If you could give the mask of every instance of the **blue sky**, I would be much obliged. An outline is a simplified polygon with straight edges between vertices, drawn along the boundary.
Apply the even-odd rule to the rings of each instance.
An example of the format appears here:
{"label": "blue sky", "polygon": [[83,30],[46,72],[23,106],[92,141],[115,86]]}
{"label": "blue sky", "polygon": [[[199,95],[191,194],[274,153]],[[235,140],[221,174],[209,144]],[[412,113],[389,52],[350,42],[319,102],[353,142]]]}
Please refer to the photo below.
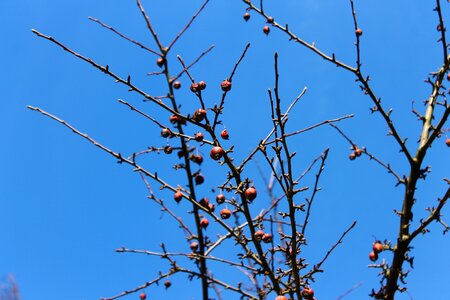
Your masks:
{"label": "blue sky", "polygon": [[[114,253],[114,249],[124,246],[136,249],[158,250],[162,241],[173,251],[187,251],[188,245],[178,227],[146,197],[147,191],[138,174],[55,122],[26,109],[26,105],[38,106],[62,118],[112,149],[127,155],[150,146],[166,145],[157,128],[118,103],[116,99],[124,99],[166,122],[166,114],[93,68],[32,33],[32,28],[52,36],[124,77],[131,73],[134,82],[153,95],[163,95],[165,86],[161,78],[145,76],[147,72],[157,71],[156,57],[126,42],[86,18],[95,17],[151,47],[156,48],[134,1],[75,1],[0,1],[0,12],[3,34],[0,59],[3,72],[0,129],[5,144],[0,150],[3,161],[0,170],[0,276],[11,273],[16,277],[24,300],[54,299],[83,300],[111,296],[144,283],[169,267],[164,261],[143,255]],[[234,159],[241,161],[271,129],[270,112],[266,89],[273,86],[273,53],[279,52],[280,90],[285,109],[306,85],[308,91],[289,118],[289,129],[296,130],[329,119],[354,113],[355,117],[338,125],[358,143],[391,164],[402,175],[407,168],[392,138],[386,137],[387,129],[379,115],[370,115],[371,100],[362,94],[351,75],[322,60],[273,29],[267,38],[261,30],[265,22],[253,13],[249,23],[243,22],[244,5],[241,1],[211,1],[189,31],[179,40],[169,57],[172,73],[178,73],[177,53],[188,63],[214,43],[215,49],[191,70],[197,79],[207,81],[207,103],[213,105],[221,95],[219,84],[230,72],[248,41],[252,45],[237,72],[224,114],[224,124],[231,135],[227,146],[235,145]],[[378,287],[377,272],[366,267],[374,238],[395,240],[398,219],[391,210],[401,208],[402,189],[394,187],[395,181],[382,168],[365,158],[349,162],[349,144],[329,126],[290,139],[290,147],[297,151],[295,170],[299,174],[328,146],[331,150],[320,185],[323,189],[316,200],[305,255],[312,263],[318,261],[354,219],[359,223],[327,262],[314,287],[318,299],[334,299],[357,283],[363,284],[344,299],[366,299],[371,287]],[[362,35],[363,71],[373,78],[372,85],[387,107],[394,108],[393,118],[402,136],[409,138],[408,145],[412,150],[419,135],[419,123],[411,112],[412,100],[423,113],[422,101],[431,92],[423,80],[441,65],[441,46],[438,42],[437,20],[432,1],[383,1],[356,3]],[[282,24],[288,23],[292,30],[327,53],[335,52],[338,58],[354,66],[355,58],[353,26],[348,1],[289,1],[265,4],[265,8]],[[450,296],[448,281],[450,239],[442,236],[440,227],[433,223],[431,233],[414,241],[415,268],[408,278],[410,295],[398,295],[398,299],[427,299],[448,300]],[[198,8],[202,1],[142,1],[163,43],[168,44]],[[419,186],[415,219],[426,216],[425,207],[434,205],[446,187],[441,178],[448,176],[449,155],[443,139],[438,139],[424,164],[432,166],[433,172]],[[167,298],[200,299],[199,282],[190,282],[182,275],[172,277],[173,286],[168,290],[157,286],[146,289],[150,299]],[[152,154],[143,159],[143,164],[175,183],[185,184],[184,179],[171,170],[175,157]],[[208,160],[202,168],[208,179],[199,192],[212,199],[211,188],[220,184],[224,173],[216,164]],[[188,90],[188,77],[182,76],[183,88],[176,94],[187,111],[195,108],[194,97]],[[251,163],[245,173],[260,186],[259,205],[263,208],[269,201],[255,166]],[[234,270],[219,267],[214,271],[221,278],[233,280]],[[172,209],[183,214],[190,207],[185,203]],[[270,174],[261,157],[257,157],[266,175]],[[172,195],[166,192],[157,194],[170,202]],[[448,4],[444,2],[444,17],[450,16]],[[213,237],[217,231],[214,225],[206,232]],[[209,150],[205,145],[200,150],[207,158]],[[224,299],[235,299],[235,295],[224,293]],[[444,208],[443,215],[450,215],[450,209]],[[313,184],[311,175],[304,185]],[[138,299],[137,294],[122,299]]]}

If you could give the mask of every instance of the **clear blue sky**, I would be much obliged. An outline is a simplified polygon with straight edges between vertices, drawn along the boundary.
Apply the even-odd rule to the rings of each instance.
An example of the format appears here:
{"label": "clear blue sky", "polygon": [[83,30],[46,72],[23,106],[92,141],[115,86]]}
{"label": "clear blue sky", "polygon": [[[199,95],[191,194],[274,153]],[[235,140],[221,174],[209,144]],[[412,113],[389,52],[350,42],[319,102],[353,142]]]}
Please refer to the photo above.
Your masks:
{"label": "clear blue sky", "polygon": [[[130,73],[136,84],[154,95],[164,94],[163,80],[144,75],[157,69],[154,56],[126,42],[86,18],[92,15],[151,47],[155,46],[134,1],[79,0],[75,1],[38,0],[34,1],[0,1],[2,85],[0,131],[2,137],[0,177],[0,276],[10,273],[16,277],[24,300],[84,300],[110,296],[144,283],[167,269],[167,264],[159,259],[135,254],[118,254],[113,250],[123,245],[135,249],[159,250],[158,245],[164,241],[171,251],[188,251],[184,235],[158,207],[147,199],[145,187],[137,174],[60,125],[26,109],[26,105],[38,106],[64,119],[111,148],[126,155],[153,146],[165,145],[156,128],[117,102],[119,98],[132,102],[152,115],[167,120],[165,114],[90,66],[31,33],[32,28],[52,36],[125,77]],[[322,60],[274,29],[267,38],[261,31],[265,21],[254,14],[247,24],[242,20],[245,5],[239,0],[217,1],[213,0],[187,33],[180,39],[169,58],[172,72],[177,73],[180,68],[175,55],[179,54],[189,63],[213,43],[216,48],[191,71],[196,78],[207,82],[207,102],[211,105],[220,98],[219,84],[228,74],[248,41],[252,46],[237,73],[223,118],[231,137],[228,146],[235,145],[235,159],[240,162],[269,130],[271,125],[266,88],[273,87],[273,52],[279,51],[282,101],[286,107],[306,85],[309,90],[289,118],[291,130],[300,129],[324,120],[354,113],[356,117],[339,124],[357,143],[391,164],[402,175],[407,168],[379,115],[370,115],[371,100],[360,92],[351,75]],[[396,240],[397,218],[391,210],[400,208],[402,189],[394,187],[395,180],[378,166],[364,158],[349,162],[349,144],[331,128],[326,127],[291,139],[291,148],[297,151],[295,170],[299,175],[314,157],[329,146],[331,150],[313,211],[308,248],[303,252],[312,263],[317,262],[354,219],[359,224],[327,262],[314,287],[318,300],[334,299],[355,284],[364,284],[344,299],[366,299],[371,287],[378,287],[377,271],[367,268],[373,238]],[[373,88],[387,106],[394,108],[393,119],[412,150],[419,135],[419,123],[411,112],[412,99],[417,109],[423,111],[422,101],[431,91],[422,80],[441,65],[441,45],[437,43],[437,16],[432,10],[434,1],[356,1],[360,24],[364,31],[362,38],[363,70],[373,78]],[[315,41],[318,47],[352,65],[355,59],[353,26],[348,1],[290,1],[267,1],[265,7],[281,24],[290,23],[290,28],[308,41]],[[414,299],[450,300],[448,237],[442,237],[441,228],[433,223],[430,233],[414,242],[415,269],[408,278],[410,294]],[[168,44],[203,1],[148,1],[144,3],[163,42]],[[441,178],[449,176],[449,150],[440,138],[431,150],[427,162],[433,171],[419,187],[415,219],[426,216],[425,207],[433,205],[446,187]],[[149,299],[200,299],[199,282],[189,283],[184,275],[172,277],[173,287],[167,291],[157,286],[148,289]],[[172,160],[162,155],[150,155],[142,161],[151,171],[157,170],[174,184],[186,182],[171,170]],[[210,189],[221,182],[221,168],[207,159],[202,171],[207,175],[207,183],[199,192],[212,198]],[[253,164],[245,173],[261,187],[258,200],[262,207],[270,201]],[[183,76],[183,88],[177,95],[188,112],[194,107],[194,96],[187,90],[188,80]],[[220,278],[233,280],[229,269],[214,270]],[[449,3],[444,2],[444,17],[450,17]],[[189,208],[185,203],[173,209],[179,213]],[[171,204],[172,194],[160,193]],[[216,227],[212,226],[207,233],[214,237]],[[236,299],[235,295],[224,293],[225,299]],[[397,295],[399,300],[411,298],[407,295]],[[122,299],[138,299],[137,294]],[[312,185],[311,177],[303,184]],[[208,156],[208,148],[204,146],[203,153]],[[450,216],[448,206],[443,213]]]}

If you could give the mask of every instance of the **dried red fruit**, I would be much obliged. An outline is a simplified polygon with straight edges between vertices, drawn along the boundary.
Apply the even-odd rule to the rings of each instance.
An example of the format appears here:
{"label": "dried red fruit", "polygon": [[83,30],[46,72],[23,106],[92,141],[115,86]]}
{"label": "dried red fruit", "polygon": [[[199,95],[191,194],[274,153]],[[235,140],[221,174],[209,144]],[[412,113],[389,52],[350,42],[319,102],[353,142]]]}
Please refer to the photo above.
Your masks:
{"label": "dried red fruit", "polygon": [[220,211],[220,215],[222,219],[226,219],[230,218],[231,214],[231,211],[227,208],[225,208]]}
{"label": "dried red fruit", "polygon": [[139,297],[140,297],[141,300],[145,300],[147,298],[146,293],[141,293]]}
{"label": "dried red fruit", "polygon": [[246,188],[245,195],[246,199],[250,201],[254,200],[257,196],[257,192],[255,188],[252,186],[247,189]]}
{"label": "dried red fruit", "polygon": [[205,218],[203,218],[202,220],[201,218],[200,225],[201,227],[206,229],[208,226],[209,225],[209,221]]}
{"label": "dried red fruit", "polygon": [[173,198],[174,196],[174,200],[178,203],[182,200],[183,196],[182,192],[181,191],[177,191],[176,193],[175,191]]}
{"label": "dried red fruit", "polygon": [[272,24],[274,22],[274,18],[270,16],[268,17],[267,18],[267,23]]}
{"label": "dried red fruit", "polygon": [[254,236],[257,240],[261,240],[265,233],[263,232],[265,231],[259,230],[255,232]]}
{"label": "dried red fruit", "polygon": [[229,138],[229,134],[227,130],[226,129],[222,130],[222,131],[220,135],[224,140],[228,140]]}
{"label": "dried red fruit", "polygon": [[192,83],[190,87],[190,90],[193,92],[197,92],[199,91],[199,87],[197,83]]}
{"label": "dried red fruit", "polygon": [[175,115],[171,115],[169,119],[170,123],[175,124],[179,122],[179,118],[178,116],[174,114]]}
{"label": "dried red fruit", "polygon": [[360,148],[356,148],[354,152],[357,157],[361,156],[361,155],[363,152]]}
{"label": "dried red fruit", "polygon": [[226,92],[227,92],[231,90],[232,84],[229,80],[225,80],[223,81],[222,81],[221,85],[221,89]]}
{"label": "dried red fruit", "polygon": [[226,198],[224,194],[218,194],[216,197],[216,202],[219,204],[221,204],[225,202]]}
{"label": "dried red fruit", "polygon": [[156,62],[159,67],[165,66],[164,65],[166,60],[164,60],[166,59],[161,57],[159,58],[158,58]]}
{"label": "dried red fruit", "polygon": [[220,146],[216,146],[211,149],[210,156],[213,160],[218,160],[222,158],[225,154],[225,151]]}
{"label": "dried red fruit", "polygon": [[370,252],[369,257],[370,260],[372,261],[376,261],[378,258],[378,254],[374,252]]}
{"label": "dried red fruit", "polygon": [[175,81],[173,84],[174,89],[178,89],[181,88],[181,82],[179,81]]}
{"label": "dried red fruit", "polygon": [[209,199],[205,197],[203,198],[199,201],[199,204],[203,206],[204,207],[208,207],[209,203]]}
{"label": "dried red fruit", "polygon": [[164,153],[167,154],[171,154],[173,152],[173,148],[169,145],[168,145],[164,147]]}
{"label": "dried red fruit", "polygon": [[200,155],[191,154],[189,158],[189,159],[195,163],[198,163],[196,164],[201,165],[203,161],[203,157]]}
{"label": "dried red fruit", "polygon": [[202,108],[200,108],[196,110],[193,115],[193,119],[198,122],[200,122],[204,120],[206,116],[206,110]]}
{"label": "dried red fruit", "polygon": [[266,25],[266,26],[263,27],[263,31],[267,36],[270,32],[270,27]]}
{"label": "dried red fruit", "polygon": [[166,138],[171,136],[172,134],[171,130],[168,128],[163,128],[161,131],[161,135],[162,137],[166,137]]}
{"label": "dried red fruit", "polygon": [[273,238],[271,234],[269,233],[265,233],[262,237],[262,241],[266,243],[270,243],[271,242]]}
{"label": "dried red fruit", "polygon": [[381,253],[379,252],[383,251],[384,246],[383,245],[381,242],[378,241],[374,243],[373,246],[373,251],[376,253]]}
{"label": "dried red fruit", "polygon": [[355,32],[357,36],[361,36],[363,33],[362,29],[358,28],[355,30]]}
{"label": "dried red fruit", "polygon": [[450,147],[450,138],[448,138],[448,140],[447,138],[445,142],[448,147]]}
{"label": "dried red fruit", "polygon": [[246,22],[247,21],[249,20],[251,15],[249,14],[251,13],[246,12],[247,13],[244,13],[243,18]]}
{"label": "dried red fruit", "polygon": [[357,153],[354,152],[350,153],[349,158],[350,160],[354,160],[356,158],[356,154]]}
{"label": "dried red fruit", "polygon": [[200,184],[204,183],[205,178],[204,177],[202,174],[197,174],[194,179],[194,180],[196,184],[196,185],[200,185]]}
{"label": "dried red fruit", "polygon": [[201,132],[199,132],[194,135],[194,139],[198,142],[202,142],[204,138],[204,134]]}
{"label": "dried red fruit", "polygon": [[197,250],[199,245],[198,242],[194,241],[195,242],[191,242],[190,245],[190,249],[194,252],[198,251]]}
{"label": "dried red fruit", "polygon": [[314,296],[314,292],[311,288],[307,287],[305,287],[302,291],[302,296],[307,299],[312,299]]}
{"label": "dried red fruit", "polygon": [[170,288],[172,284],[171,285],[171,281],[167,280],[164,282],[164,285],[166,289]]}
{"label": "dried red fruit", "polygon": [[203,81],[201,81],[197,83],[199,90],[204,90],[206,87],[206,83]]}

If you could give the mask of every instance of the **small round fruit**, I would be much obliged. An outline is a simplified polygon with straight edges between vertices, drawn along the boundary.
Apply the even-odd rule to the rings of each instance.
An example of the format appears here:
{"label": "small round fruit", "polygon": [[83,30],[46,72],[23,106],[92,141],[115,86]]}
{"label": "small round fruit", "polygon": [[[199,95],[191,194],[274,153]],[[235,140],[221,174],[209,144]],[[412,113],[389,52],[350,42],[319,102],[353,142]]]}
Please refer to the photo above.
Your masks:
{"label": "small round fruit", "polygon": [[170,123],[175,124],[179,122],[179,117],[177,115],[173,114],[174,115],[171,115],[169,119]]}
{"label": "small round fruit", "polygon": [[449,148],[450,146],[450,138],[447,138],[445,142],[445,143]]}
{"label": "small round fruit", "polygon": [[158,58],[156,62],[159,67],[160,67],[164,66],[165,62],[165,59],[161,57],[159,58]]}
{"label": "small round fruit", "polygon": [[266,243],[270,243],[273,239],[272,235],[269,233],[265,233],[262,237],[262,241]]}
{"label": "small round fruit", "polygon": [[209,203],[209,199],[205,197],[203,198],[199,201],[199,204],[203,206],[204,207],[208,207]]}
{"label": "small round fruit", "polygon": [[349,158],[351,160],[355,160],[356,156],[356,154],[357,153],[354,152],[350,153]]}
{"label": "small round fruit", "polygon": [[173,84],[174,89],[180,89],[181,87],[181,82],[179,81],[175,81]]}
{"label": "small round fruit", "polygon": [[441,31],[442,29],[442,28],[441,24],[438,24],[436,28],[438,30],[436,31]]}
{"label": "small round fruit", "polygon": [[201,132],[199,132],[194,135],[194,139],[198,142],[202,142],[204,138],[204,134]]}
{"label": "small round fruit", "polygon": [[274,299],[277,300],[287,300],[289,299],[285,296],[283,295],[279,295]]}
{"label": "small round fruit", "polygon": [[307,299],[312,299],[314,296],[314,292],[311,288],[307,287],[305,287],[302,291],[302,296]]}
{"label": "small round fruit", "polygon": [[268,17],[267,18],[267,23],[272,24],[274,22],[274,18],[270,16]]}
{"label": "small round fruit", "polygon": [[355,31],[355,32],[357,36],[361,36],[363,33],[362,29],[361,28],[357,28]]}
{"label": "small round fruit", "polygon": [[174,200],[178,203],[182,200],[183,196],[182,192],[181,191],[177,191],[176,193],[175,191],[173,198],[174,196]]}
{"label": "small round fruit", "polygon": [[267,36],[270,32],[270,27],[266,25],[266,26],[263,27],[263,31]]}
{"label": "small round fruit", "polygon": [[189,158],[189,159],[195,163],[198,163],[196,164],[201,165],[203,161],[203,157],[200,155],[191,154]]}
{"label": "small round fruit", "polygon": [[221,85],[221,89],[226,92],[227,92],[231,90],[232,84],[229,80],[225,80],[223,81],[222,81]]}
{"label": "small round fruit", "polygon": [[141,300],[145,300],[147,297],[146,293],[141,293],[139,297]]}
{"label": "small round fruit", "polygon": [[370,252],[369,257],[370,260],[374,262],[375,261],[378,259],[378,254],[374,252]]}
{"label": "small round fruit", "polygon": [[198,122],[200,122],[204,120],[206,116],[206,110],[202,108],[200,108],[196,110],[193,115],[193,119]]}
{"label": "small round fruit", "polygon": [[225,151],[220,146],[216,146],[211,149],[210,156],[213,160],[218,160],[222,158],[225,154]]}
{"label": "small round fruit", "polygon": [[197,83],[199,90],[204,90],[206,87],[206,83],[203,81],[201,81]]}
{"label": "small round fruit", "polygon": [[261,240],[265,233],[263,232],[265,231],[259,230],[255,232],[254,236],[257,240]]}
{"label": "small round fruit", "polygon": [[161,131],[161,135],[162,137],[166,137],[166,138],[171,136],[172,134],[171,130],[168,128],[163,128]]}
{"label": "small round fruit", "polygon": [[169,145],[168,145],[164,147],[164,153],[167,154],[171,154],[173,152],[173,148]]}
{"label": "small round fruit", "polygon": [[246,22],[247,21],[249,20],[251,15],[249,14],[251,13],[246,12],[247,13],[244,13],[243,18]]}
{"label": "small round fruit", "polygon": [[194,241],[195,242],[191,242],[190,245],[190,249],[194,252],[196,252],[199,246],[198,242]]}
{"label": "small round fruit", "polygon": [[196,185],[200,185],[200,184],[204,183],[205,178],[204,177],[202,174],[197,174],[194,179],[194,180],[196,184]]}
{"label": "small round fruit", "polygon": [[195,93],[196,92],[200,91],[199,90],[199,87],[197,83],[192,83],[190,87],[190,90]]}
{"label": "small round fruit", "polygon": [[246,188],[245,195],[245,196],[247,200],[252,201],[257,197],[257,193],[256,189],[252,186],[247,189]]}
{"label": "small round fruit", "polygon": [[450,71],[447,75],[447,80],[450,81]]}
{"label": "small round fruit", "polygon": [[208,227],[209,223],[208,219],[204,218],[202,220],[201,218],[200,225],[201,227],[205,229]]}
{"label": "small round fruit", "polygon": [[166,280],[164,283],[165,288],[167,289],[171,287],[171,285],[172,285],[170,280]]}
{"label": "small round fruit", "polygon": [[357,157],[361,156],[362,152],[363,152],[360,148],[356,148],[354,152]]}
{"label": "small round fruit", "polygon": [[227,140],[229,139],[229,134],[227,130],[225,129],[223,130],[222,131],[220,135],[222,138],[222,139]]}
{"label": "small round fruit", "polygon": [[373,250],[375,253],[379,253],[383,251],[383,247],[384,247],[382,243],[378,241],[374,243],[373,246]]}
{"label": "small round fruit", "polygon": [[225,208],[220,211],[220,215],[222,219],[226,219],[230,218],[231,214],[231,211],[227,208]]}
{"label": "small round fruit", "polygon": [[181,150],[177,152],[178,159],[179,158],[185,157],[184,156],[184,151]]}
{"label": "small round fruit", "polygon": [[215,210],[215,204],[214,203],[210,203],[208,206],[208,208],[210,212],[214,212]]}
{"label": "small round fruit", "polygon": [[221,204],[225,202],[226,198],[224,194],[218,194],[216,197],[216,202],[219,204]]}

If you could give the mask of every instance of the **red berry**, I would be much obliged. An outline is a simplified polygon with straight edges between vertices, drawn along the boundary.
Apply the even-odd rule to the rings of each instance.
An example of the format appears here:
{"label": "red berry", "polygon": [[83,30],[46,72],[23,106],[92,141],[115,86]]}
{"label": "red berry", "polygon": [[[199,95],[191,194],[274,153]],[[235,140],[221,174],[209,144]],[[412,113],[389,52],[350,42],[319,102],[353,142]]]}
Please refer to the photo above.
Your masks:
{"label": "red berry", "polygon": [[268,18],[267,16],[267,23],[272,24],[274,22],[274,18],[269,16]]}
{"label": "red berry", "polygon": [[170,146],[168,145],[164,147],[164,153],[167,154],[171,154],[173,152],[173,148]]}
{"label": "red berry", "polygon": [[216,202],[219,204],[221,204],[225,202],[226,198],[224,194],[218,194],[216,197]]}
{"label": "red berry", "polygon": [[263,242],[268,243],[270,243],[272,240],[273,239],[271,234],[269,233],[265,233],[262,237]]}
{"label": "red berry", "polygon": [[161,136],[164,137],[170,137],[172,134],[171,130],[168,128],[163,128],[161,131]]}
{"label": "red berry", "polygon": [[274,299],[277,300],[288,300],[288,298],[283,295],[279,295]]}
{"label": "red berry", "polygon": [[227,208],[225,208],[221,210],[220,214],[222,219],[226,219],[230,218],[231,214],[231,211]]}
{"label": "red berry", "polygon": [[204,120],[206,116],[206,110],[201,108],[200,108],[196,110],[193,115],[193,119],[198,122],[200,122]]}
{"label": "red berry", "polygon": [[450,71],[447,75],[447,80],[450,81]]}
{"label": "red berry", "polygon": [[204,90],[206,87],[206,83],[203,81],[201,81],[197,83],[199,90]]}
{"label": "red berry", "polygon": [[370,252],[369,257],[370,260],[372,261],[376,261],[378,258],[378,254],[374,252]]}
{"label": "red berry", "polygon": [[266,25],[266,26],[263,27],[263,31],[267,36],[270,32],[270,27]]}
{"label": "red berry", "polygon": [[171,115],[169,119],[170,123],[175,124],[179,122],[179,118],[178,116],[174,114],[175,115]]}
{"label": "red berry", "polygon": [[355,32],[357,36],[361,36],[363,33],[362,29],[358,28],[355,30]]}
{"label": "red berry", "polygon": [[171,283],[169,280],[166,280],[164,283],[164,285],[166,289],[170,288],[172,284]]}
{"label": "red berry", "polygon": [[450,147],[450,138],[447,138],[445,142],[448,147]]}
{"label": "red berry", "polygon": [[204,177],[202,174],[197,174],[194,179],[196,184],[199,185],[203,183],[204,183],[205,178]]}
{"label": "red berry", "polygon": [[195,93],[196,92],[200,91],[199,90],[199,87],[197,83],[192,83],[190,87],[190,90]]}
{"label": "red berry", "polygon": [[203,218],[202,220],[201,218],[200,225],[201,227],[206,229],[208,226],[209,225],[209,221],[205,218]]}
{"label": "red berry", "polygon": [[161,57],[157,59],[157,62],[156,62],[159,67],[160,67],[164,66],[165,60],[165,59]]}
{"label": "red berry", "polygon": [[314,292],[311,288],[307,287],[305,287],[302,292],[302,296],[307,299],[312,299],[314,296]]}
{"label": "red berry", "polygon": [[225,151],[220,146],[217,146],[213,147],[210,153],[210,157],[214,160],[218,160],[222,158],[225,154]]}
{"label": "red berry", "polygon": [[198,246],[198,242],[194,242],[196,241],[192,242],[191,241],[190,248],[193,252],[196,252],[198,248],[199,244]]}
{"label": "red berry", "polygon": [[254,200],[257,196],[257,192],[255,188],[252,186],[247,189],[246,188],[245,195],[246,199],[250,201]]}
{"label": "red berry", "polygon": [[221,136],[224,140],[228,140],[229,138],[229,134],[227,130],[225,129],[221,132],[220,136],[221,134]]}
{"label": "red berry", "polygon": [[249,20],[251,15],[249,15],[251,14],[247,12],[243,15],[243,19],[246,21],[248,21]]}
{"label": "red berry", "polygon": [[436,31],[441,31],[442,29],[442,28],[441,24],[438,24],[436,29],[438,30]]}
{"label": "red berry", "polygon": [[140,297],[141,300],[145,300],[147,298],[146,293],[141,293],[139,297]]}
{"label": "red berry", "polygon": [[373,246],[373,250],[375,253],[379,253],[383,251],[383,247],[384,247],[382,243],[378,241],[374,243]]}
{"label": "red berry", "polygon": [[185,157],[184,156],[184,151],[181,150],[177,152],[178,159],[179,158]]}
{"label": "red berry", "polygon": [[350,160],[354,160],[356,158],[356,154],[357,153],[354,152],[350,153],[349,158]]}
{"label": "red berry", "polygon": [[226,92],[230,91],[232,86],[231,82],[229,80],[225,80],[223,81],[222,81],[221,85],[221,89]]}
{"label": "red berry", "polygon": [[175,81],[173,84],[174,89],[179,89],[181,86],[181,82],[179,81]]}
{"label": "red berry", "polygon": [[203,161],[203,157],[200,155],[191,154],[189,158],[189,159],[195,163],[198,163],[196,164],[201,165]]}
{"label": "red berry", "polygon": [[204,138],[204,134],[200,132],[199,132],[194,135],[194,139],[198,142],[202,142]]}
{"label": "red berry", "polygon": [[265,233],[263,232],[265,231],[259,230],[255,232],[254,236],[257,240],[261,240]]}
{"label": "red berry", "polygon": [[176,193],[175,191],[174,197],[173,195],[175,201],[178,203],[182,200],[183,196],[182,192],[181,191],[177,191]]}
{"label": "red berry", "polygon": [[214,212],[215,210],[215,204],[214,203],[210,203],[208,206],[208,208],[210,212]]}
{"label": "red berry", "polygon": [[209,203],[209,199],[205,197],[203,198],[199,201],[199,204],[203,206],[204,207],[208,207]]}
{"label": "red berry", "polygon": [[360,148],[356,148],[354,152],[357,157],[361,156],[362,152],[363,152]]}

